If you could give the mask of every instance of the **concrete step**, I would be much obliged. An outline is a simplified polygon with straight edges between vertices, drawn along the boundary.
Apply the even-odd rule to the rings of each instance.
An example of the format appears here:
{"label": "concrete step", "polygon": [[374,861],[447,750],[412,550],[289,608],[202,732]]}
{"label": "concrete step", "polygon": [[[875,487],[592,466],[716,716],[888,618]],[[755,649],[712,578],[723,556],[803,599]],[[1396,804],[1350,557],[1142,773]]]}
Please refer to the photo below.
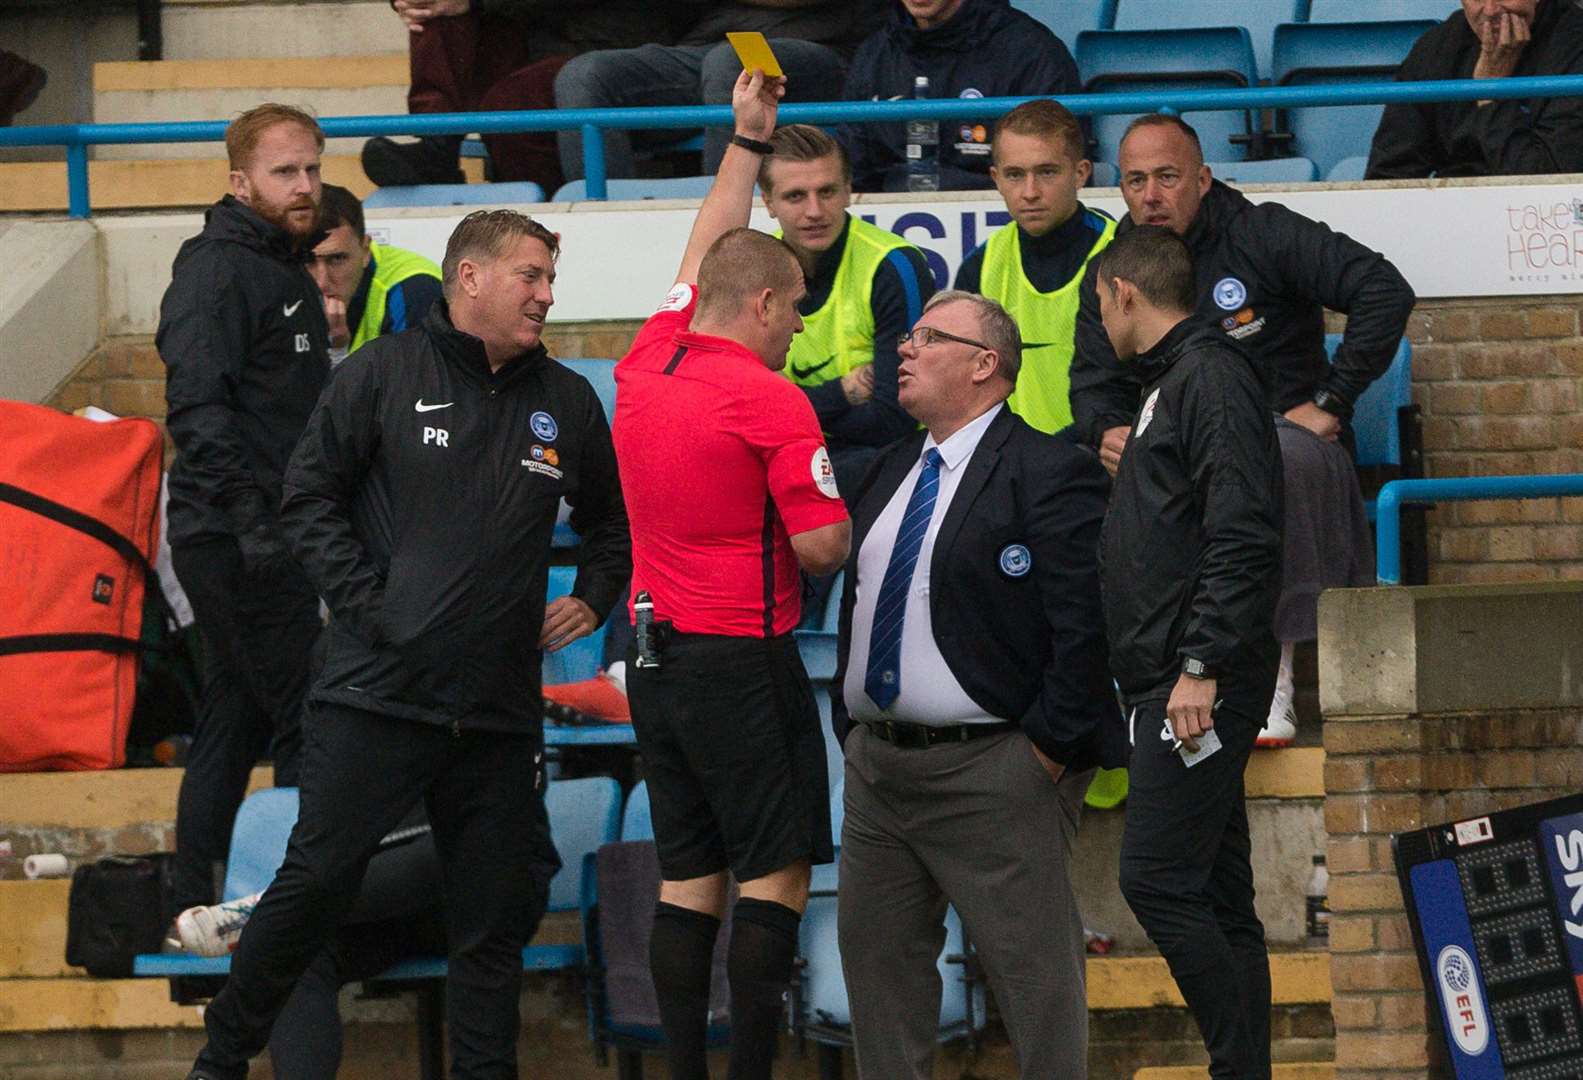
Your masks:
{"label": "concrete step", "polygon": [[[409,74],[405,52],[372,56],[205,60],[174,60],[154,62],[108,62],[94,64],[94,120],[101,123],[200,120],[227,120],[260,103],[270,101],[301,106],[320,116],[387,114],[405,114]],[[211,158],[214,149],[199,142],[97,147],[96,157],[103,160]],[[354,155],[361,149],[362,139],[334,139],[326,147],[327,154]]]}
{"label": "concrete step", "polygon": [[[1273,1068],[1273,1080],[1335,1080],[1336,1068],[1333,1062],[1295,1062],[1291,1063],[1274,1063]],[[1165,1066],[1141,1068],[1134,1075],[1133,1080],[1208,1080],[1208,1071],[1206,1066]]]}
{"label": "concrete step", "polygon": [[167,60],[249,59],[257,56],[261,42],[267,42],[271,55],[296,58],[309,57],[331,58],[401,52],[407,47],[407,32],[385,0],[324,0],[284,4],[270,0],[164,0],[162,7],[163,54]]}

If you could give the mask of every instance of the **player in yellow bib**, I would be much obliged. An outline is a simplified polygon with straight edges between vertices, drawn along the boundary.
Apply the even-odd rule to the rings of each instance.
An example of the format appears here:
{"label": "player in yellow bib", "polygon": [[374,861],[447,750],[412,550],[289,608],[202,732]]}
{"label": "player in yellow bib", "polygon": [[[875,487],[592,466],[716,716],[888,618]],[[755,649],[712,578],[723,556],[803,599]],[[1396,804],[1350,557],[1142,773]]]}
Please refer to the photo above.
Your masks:
{"label": "player in yellow bib", "polygon": [[353,193],[342,187],[324,184],[319,226],[327,232],[306,264],[324,297],[333,365],[373,338],[417,326],[441,292],[441,268],[421,254],[375,242],[366,235],[362,205]]}
{"label": "player in yellow bib", "polygon": [[841,145],[820,128],[790,124],[773,135],[774,153],[763,160],[758,181],[767,208],[802,265],[807,293],[799,307],[804,329],[794,337],[784,372],[805,391],[824,430],[838,486],[845,495],[853,491],[877,450],[916,429],[916,424],[896,402],[897,342],[910,330],[936,286],[924,254],[905,240],[847,213],[852,194],[850,161]]}
{"label": "player in yellow bib", "polygon": [[1111,241],[1117,223],[1101,212],[1084,207],[1077,197],[1092,171],[1084,155],[1085,139],[1077,119],[1056,101],[1032,100],[1007,113],[997,124],[993,135],[991,176],[1014,221],[997,230],[965,259],[955,278],[955,288],[994,298],[1014,316],[1023,338],[1023,364],[1008,406],[1032,426],[1050,434],[1072,423],[1068,373],[1073,354],[1081,282],[1089,261]]}

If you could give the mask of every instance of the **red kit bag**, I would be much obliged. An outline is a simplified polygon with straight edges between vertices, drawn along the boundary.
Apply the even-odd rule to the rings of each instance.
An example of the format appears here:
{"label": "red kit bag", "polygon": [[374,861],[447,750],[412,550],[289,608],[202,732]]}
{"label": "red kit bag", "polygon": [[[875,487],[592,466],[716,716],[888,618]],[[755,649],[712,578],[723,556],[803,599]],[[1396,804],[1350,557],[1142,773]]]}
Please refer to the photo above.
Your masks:
{"label": "red kit bag", "polygon": [[163,445],[158,426],[140,418],[98,423],[26,403],[0,401],[0,772],[112,768],[122,765],[134,699],[145,588],[156,546]]}

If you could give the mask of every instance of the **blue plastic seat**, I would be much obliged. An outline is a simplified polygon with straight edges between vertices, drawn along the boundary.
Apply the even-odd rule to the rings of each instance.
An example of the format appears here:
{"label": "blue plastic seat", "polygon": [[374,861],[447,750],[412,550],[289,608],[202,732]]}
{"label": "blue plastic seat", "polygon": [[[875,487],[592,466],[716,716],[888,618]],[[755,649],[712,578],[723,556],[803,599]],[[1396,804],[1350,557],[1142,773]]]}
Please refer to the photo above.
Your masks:
{"label": "blue plastic seat", "polygon": [[546,786],[545,799],[552,837],[563,864],[551,882],[548,910],[554,912],[579,910],[583,895],[584,856],[596,853],[601,844],[615,842],[621,837],[622,793],[619,783],[611,777],[587,777],[553,781]]}
{"label": "blue plastic seat", "polygon": [[[545,653],[543,659],[543,681],[545,686],[584,681],[598,675],[608,623],[601,625],[592,633],[571,643],[555,653]],[[552,600],[570,593],[575,582],[576,566],[551,566],[548,573],[547,599]]]}
{"label": "blue plastic seat", "polygon": [[228,901],[263,891],[273,880],[283,860],[291,831],[297,819],[299,806],[298,789],[292,786],[260,790],[244,799],[235,819],[222,897]]}
{"label": "blue plastic seat", "polygon": [[1117,0],[1012,0],[1011,6],[1024,12],[1043,24],[1070,49],[1079,33],[1090,30],[1111,29],[1114,25]]}
{"label": "blue plastic seat", "polygon": [[[1258,80],[1251,38],[1241,26],[1162,31],[1142,30],[1087,31],[1078,36],[1076,58],[1086,92],[1121,92],[1169,89],[1221,89],[1254,86]],[[1215,110],[1189,113],[1183,117],[1197,130],[1207,159],[1243,159],[1248,156],[1248,140],[1255,128],[1247,110]],[[1096,160],[1116,161],[1122,134],[1137,114],[1093,116],[1092,133],[1097,145]]]}
{"label": "blue plastic seat", "polygon": [[[1411,346],[1407,339],[1403,337],[1386,373],[1369,385],[1354,406],[1352,423],[1357,445],[1357,463],[1361,466],[1404,466],[1402,410],[1412,408]],[[1332,359],[1342,339],[1341,334],[1326,334],[1326,350]]]}
{"label": "blue plastic seat", "polygon": [[1095,161],[1091,163],[1093,171],[1088,186],[1093,187],[1116,187],[1119,183],[1119,171],[1116,165],[1107,161]]}
{"label": "blue plastic seat", "polygon": [[[714,180],[712,175],[649,179],[628,179],[616,178],[607,180],[607,199],[614,201],[656,199],[702,198],[707,194]],[[588,199],[585,180],[577,179],[565,183],[555,191],[551,201],[557,202],[582,201]]]}
{"label": "blue plastic seat", "polygon": [[586,358],[560,359],[561,363],[585,378],[591,383],[600,400],[607,422],[613,422],[615,413],[616,393],[616,385],[614,371],[617,361],[609,359]]}
{"label": "blue plastic seat", "polygon": [[381,187],[369,194],[363,201],[364,208],[401,207],[467,206],[474,205],[497,206],[544,202],[544,191],[538,184],[527,181],[512,182],[473,184],[439,184]]}
{"label": "blue plastic seat", "polygon": [[1334,164],[1325,175],[1326,182],[1345,182],[1360,181],[1365,178],[1368,156],[1358,155],[1344,158]]}
{"label": "blue plastic seat", "polygon": [[650,800],[645,781],[640,781],[628,794],[622,817],[620,837],[621,841],[652,840],[654,835]]}
{"label": "blue plastic seat", "polygon": [[[1285,25],[1275,28],[1274,77],[1277,86],[1311,86],[1390,81],[1416,41],[1435,24],[1429,20]],[[1345,158],[1367,154],[1384,107],[1379,105],[1297,107],[1284,112],[1280,127],[1292,135],[1292,150],[1313,160],[1323,174]]]}
{"label": "blue plastic seat", "polygon": [[1306,183],[1318,180],[1319,172],[1314,162],[1304,157],[1293,157],[1254,161],[1208,163],[1215,178],[1235,184]]}
{"label": "blue plastic seat", "polygon": [[1315,23],[1416,20],[1430,20],[1440,23],[1461,8],[1457,0],[1335,0],[1311,0],[1307,22]]}
{"label": "blue plastic seat", "polygon": [[1241,27],[1249,31],[1260,77],[1270,78],[1271,42],[1277,24],[1295,22],[1302,18],[1306,4],[1301,0],[1192,0],[1191,4],[1176,0],[1119,0],[1115,13],[1114,28],[1120,30],[1165,30],[1210,27]]}

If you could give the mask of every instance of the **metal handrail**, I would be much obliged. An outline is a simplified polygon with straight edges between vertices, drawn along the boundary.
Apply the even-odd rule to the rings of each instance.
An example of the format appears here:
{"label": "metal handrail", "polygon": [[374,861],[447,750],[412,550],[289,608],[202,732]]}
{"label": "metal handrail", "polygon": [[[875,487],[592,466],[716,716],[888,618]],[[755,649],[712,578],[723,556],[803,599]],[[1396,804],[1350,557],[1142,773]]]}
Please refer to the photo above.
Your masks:
{"label": "metal handrail", "polygon": [[[1146,90],[1061,96],[1056,99],[1077,115],[1124,114],[1151,112],[1184,113],[1225,109],[1263,109],[1477,100],[1498,100],[1583,95],[1583,75],[1491,79],[1186,90],[1164,85]],[[607,129],[683,129],[727,125],[733,120],[729,105],[718,105],[329,117],[319,121],[327,137],[493,134],[581,129],[586,186],[589,199],[605,199],[607,192],[603,132]],[[66,148],[69,214],[76,218],[90,214],[87,148],[92,145],[222,141],[228,121],[19,126],[0,129],[0,146],[62,146]],[[1027,101],[1026,97],[787,104],[778,111],[781,122],[822,124],[994,118]]]}
{"label": "metal handrail", "polygon": [[1504,499],[1525,499],[1564,496],[1583,496],[1583,473],[1545,475],[1393,480],[1382,486],[1376,501],[1377,583],[1383,586],[1401,585],[1400,544],[1400,515],[1403,504],[1431,505],[1439,502]]}

